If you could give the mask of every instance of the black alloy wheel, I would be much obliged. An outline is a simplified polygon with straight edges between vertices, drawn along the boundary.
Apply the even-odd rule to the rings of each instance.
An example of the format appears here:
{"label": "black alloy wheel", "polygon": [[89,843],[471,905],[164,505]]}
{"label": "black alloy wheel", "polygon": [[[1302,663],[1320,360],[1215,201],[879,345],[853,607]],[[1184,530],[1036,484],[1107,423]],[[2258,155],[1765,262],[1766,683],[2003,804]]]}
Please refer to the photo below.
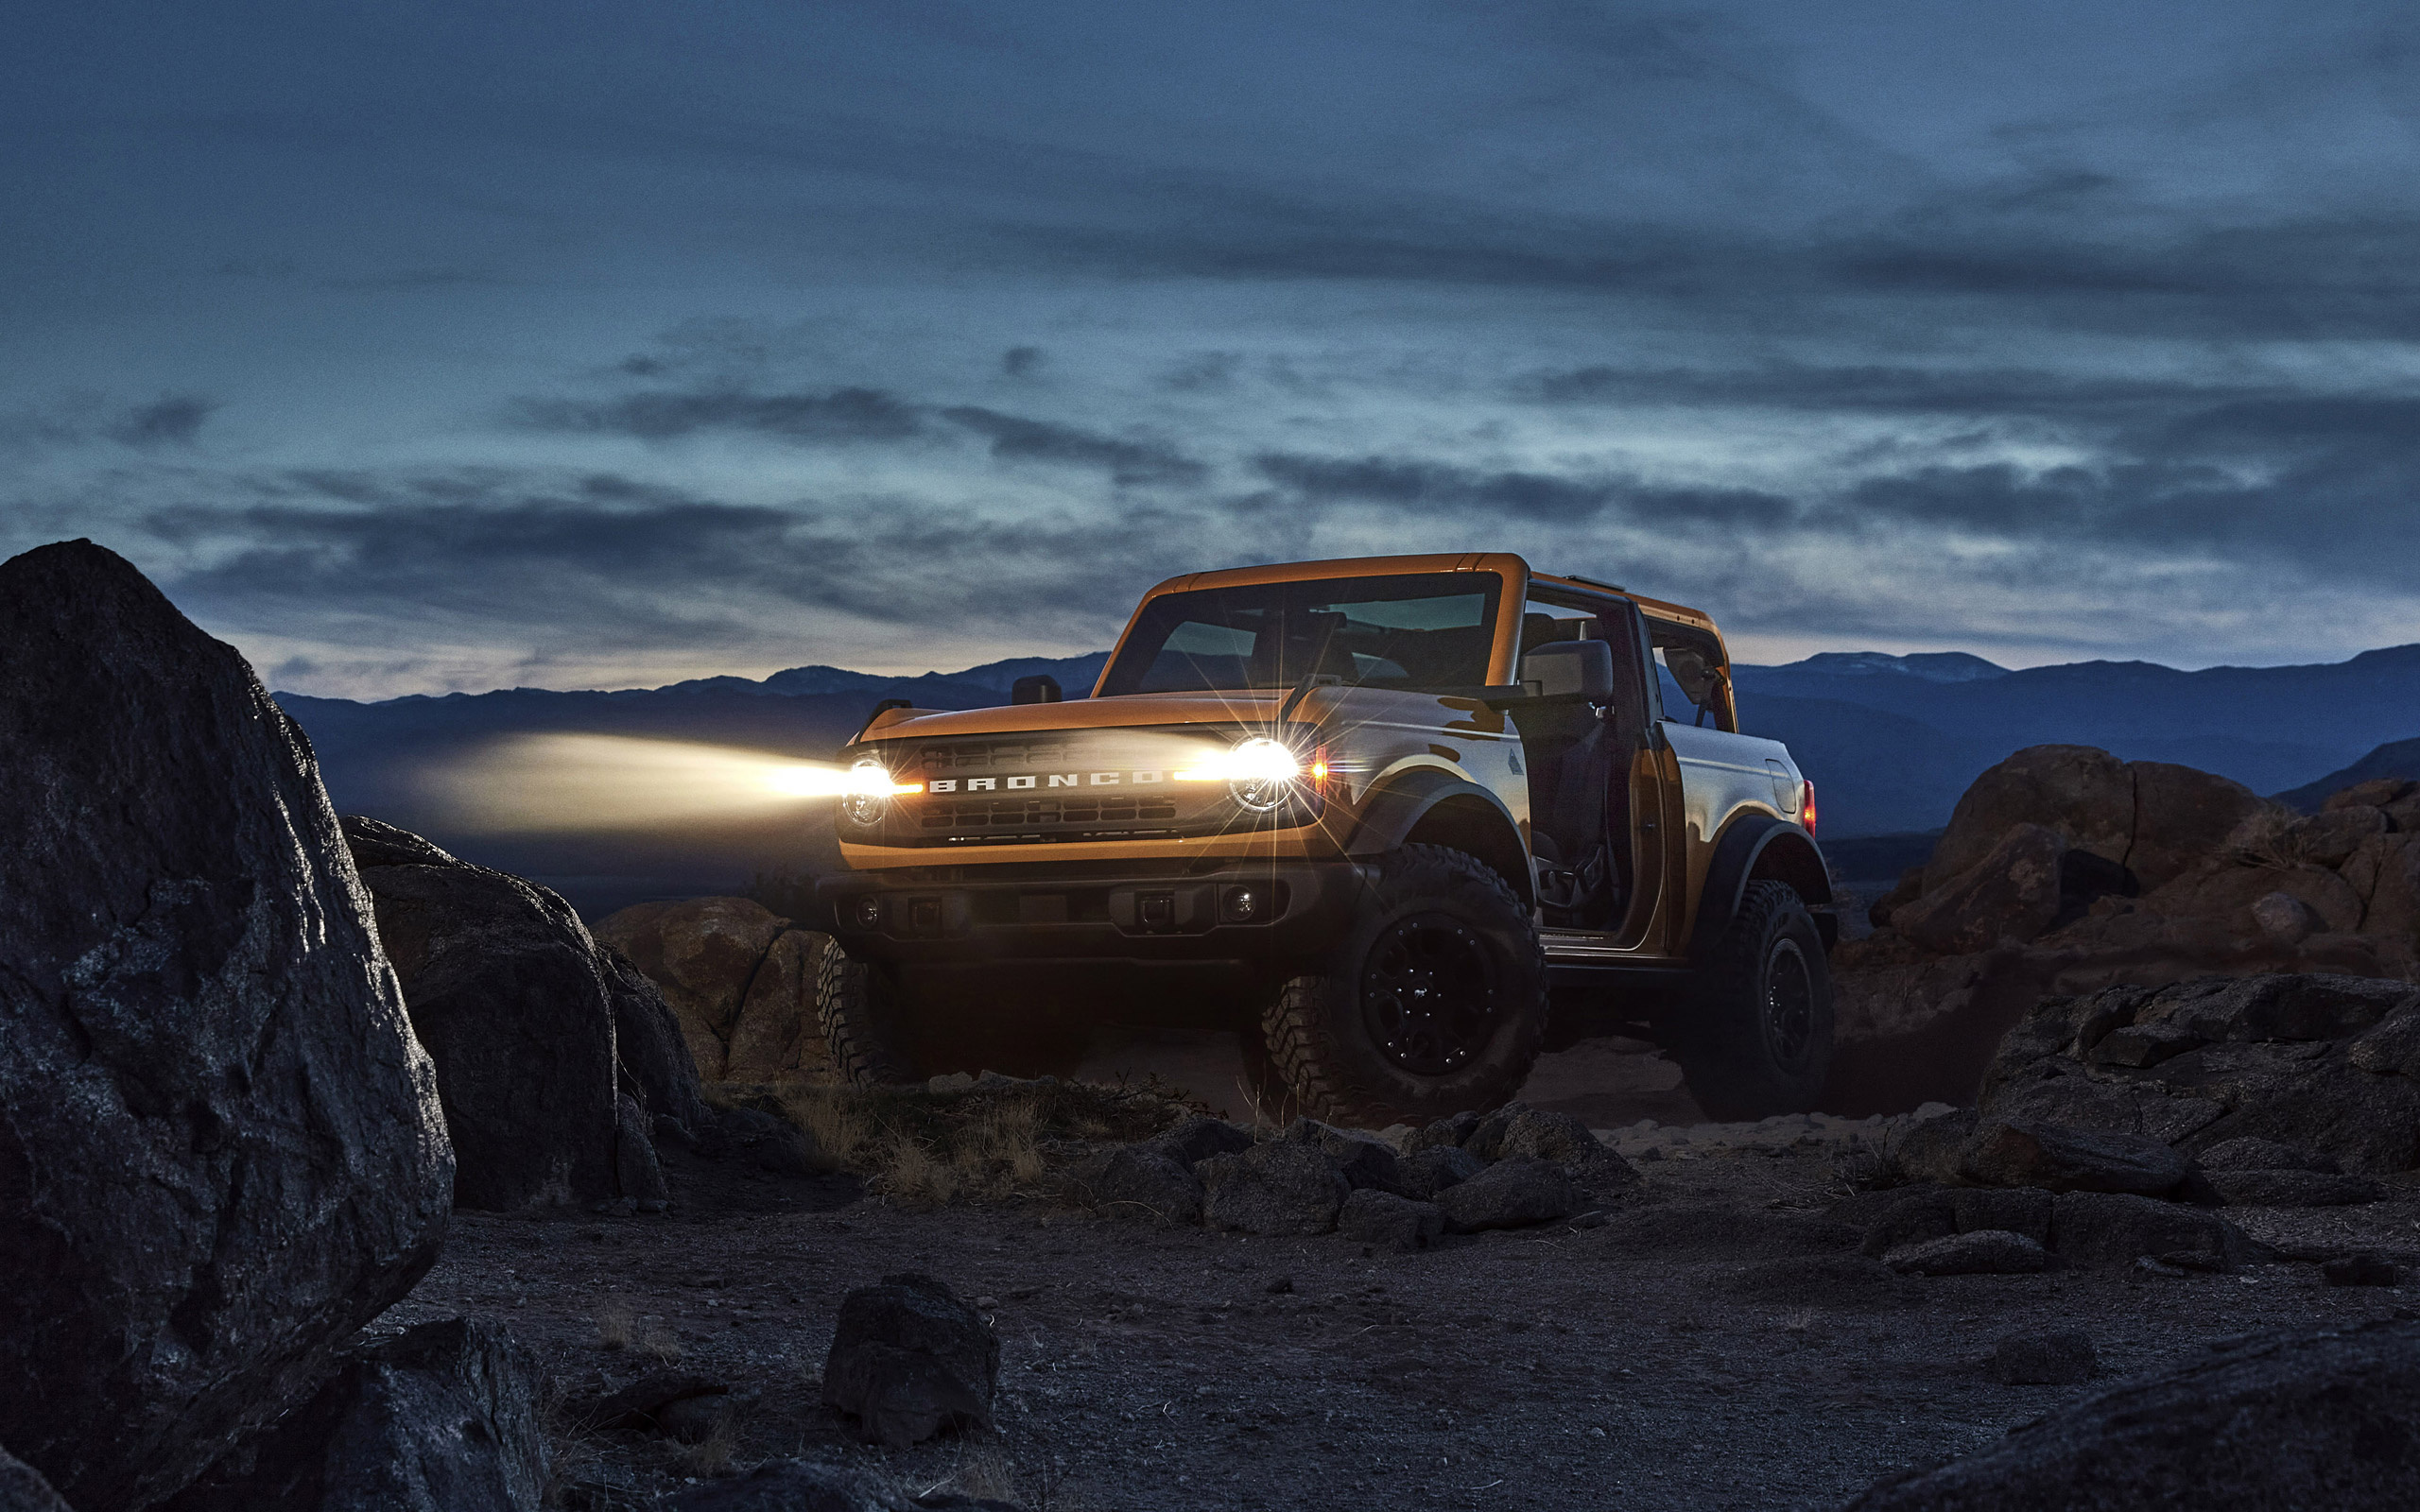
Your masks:
{"label": "black alloy wheel", "polygon": [[1438,912],[1400,919],[1383,931],[1370,954],[1360,990],[1363,1014],[1373,1040],[1391,1062],[1418,1075],[1442,1076],[1464,1067],[1483,1049],[1496,1028],[1495,983],[1488,950],[1473,931],[1455,919]]}
{"label": "black alloy wheel", "polygon": [[1776,1065],[1792,1066],[1805,1063],[1814,1032],[1815,994],[1811,971],[1799,940],[1784,934],[1772,940],[1763,972],[1764,1001],[1761,1021],[1769,1053]]}
{"label": "black alloy wheel", "polygon": [[1545,962],[1533,921],[1509,880],[1478,857],[1452,848],[1414,842],[1384,856],[1363,891],[1351,924],[1316,961],[1305,963],[1265,1001],[1260,1024],[1268,1067],[1287,1108],[1331,1122],[1378,1127],[1499,1106],[1517,1091],[1541,1051],[1547,1016]]}

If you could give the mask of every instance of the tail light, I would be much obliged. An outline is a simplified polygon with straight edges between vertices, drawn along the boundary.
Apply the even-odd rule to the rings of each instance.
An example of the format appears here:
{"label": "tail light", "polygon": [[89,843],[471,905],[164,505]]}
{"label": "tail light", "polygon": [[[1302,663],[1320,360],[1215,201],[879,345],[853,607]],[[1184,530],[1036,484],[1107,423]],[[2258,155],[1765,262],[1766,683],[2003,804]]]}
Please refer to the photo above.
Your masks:
{"label": "tail light", "polygon": [[1803,780],[1803,788],[1800,816],[1804,827],[1811,836],[1816,833],[1818,817],[1815,786],[1811,780]]}

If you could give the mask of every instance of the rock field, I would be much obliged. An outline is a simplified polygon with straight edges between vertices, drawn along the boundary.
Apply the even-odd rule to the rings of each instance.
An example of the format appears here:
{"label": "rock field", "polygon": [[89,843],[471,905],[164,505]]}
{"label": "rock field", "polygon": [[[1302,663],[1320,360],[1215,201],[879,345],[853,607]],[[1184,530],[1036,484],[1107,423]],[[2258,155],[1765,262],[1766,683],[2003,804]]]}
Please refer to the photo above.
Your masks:
{"label": "rock field", "polygon": [[[2092,1264],[2014,1275],[1906,1276],[1858,1252],[1873,1217],[1901,1193],[1847,1194],[1833,1157],[1769,1125],[1701,1126],[1651,1161],[1638,1189],[1579,1221],[1451,1236],[1400,1254],[1336,1235],[1264,1236],[1115,1221],[1044,1199],[921,1210],[859,1194],[851,1177],[779,1177],[676,1154],[674,1211],[664,1218],[458,1214],[444,1260],[381,1328],[459,1314],[507,1324],[567,1400],[595,1400],[668,1367],[726,1386],[724,1440],[697,1445],[632,1430],[591,1430],[563,1439],[555,1472],[572,1505],[638,1507],[717,1467],[788,1455],[866,1467],[904,1486],[1007,1496],[1028,1507],[1151,1508],[1595,1505],[1758,1508],[1839,1505],[1885,1474],[1996,1447],[2008,1431],[2131,1374],[2189,1364],[2257,1330],[2329,1328],[2411,1315],[2405,1288],[2329,1285],[2317,1259],[2368,1251],[2394,1268],[2420,1262],[2420,1188],[2399,1181],[2387,1200],[2351,1209],[2225,1209],[2248,1235],[2303,1259],[2258,1258],[2232,1273]],[[997,1430],[885,1450],[822,1402],[821,1367],[844,1294],[908,1268],[932,1273],[992,1319],[1000,1346]],[[2099,1374],[2074,1380],[2077,1334]]]}

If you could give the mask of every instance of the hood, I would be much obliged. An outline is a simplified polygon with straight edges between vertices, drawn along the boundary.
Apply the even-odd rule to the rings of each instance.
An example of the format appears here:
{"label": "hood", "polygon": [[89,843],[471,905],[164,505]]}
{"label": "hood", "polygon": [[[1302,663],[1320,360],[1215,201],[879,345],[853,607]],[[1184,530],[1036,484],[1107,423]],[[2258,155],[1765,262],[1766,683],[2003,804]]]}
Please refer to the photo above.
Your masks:
{"label": "hood", "polygon": [[[886,713],[865,736],[868,741],[1184,725],[1267,725],[1274,720],[1288,696],[1282,691],[1132,695],[953,712],[893,711]],[[1471,701],[1392,689],[1324,686],[1312,689],[1291,713],[1288,724],[1322,724],[1343,713],[1363,718],[1377,711],[1459,722],[1487,712]]]}

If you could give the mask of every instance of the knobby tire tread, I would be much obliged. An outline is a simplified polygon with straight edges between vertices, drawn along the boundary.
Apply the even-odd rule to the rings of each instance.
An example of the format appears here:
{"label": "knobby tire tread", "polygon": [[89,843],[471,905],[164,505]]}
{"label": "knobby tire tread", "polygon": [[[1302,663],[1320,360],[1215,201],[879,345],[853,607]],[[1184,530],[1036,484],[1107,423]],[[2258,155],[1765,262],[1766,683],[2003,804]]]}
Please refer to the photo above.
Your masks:
{"label": "knobby tire tread", "polygon": [[1726,1122],[1733,1113],[1748,1119],[1769,1115],[1752,1110],[1742,1097],[1742,1085],[1759,1074],[1747,1048],[1762,1031],[1757,1024],[1740,1022],[1741,1013],[1761,1011],[1757,977],[1763,966],[1762,945],[1779,917],[1805,909],[1803,899],[1787,883],[1759,879],[1747,884],[1738,910],[1712,951],[1701,985],[1703,1009],[1696,1017],[1682,1055],[1685,1085],[1710,1118]]}
{"label": "knobby tire tread", "polygon": [[[1323,1027],[1323,1008],[1333,977],[1322,971],[1290,977],[1263,1011],[1263,1040],[1279,1073],[1314,1116],[1374,1126],[1394,1121],[1402,1108],[1394,1099],[1355,1077],[1331,1046]],[[1440,868],[1490,892],[1512,917],[1526,920],[1527,915],[1510,884],[1495,869],[1467,852],[1448,847],[1415,842],[1389,854],[1389,862],[1399,857]],[[1543,1046],[1546,1015],[1533,1011],[1519,1022],[1514,1052],[1524,1065],[1533,1062]],[[1528,934],[1532,971],[1543,990],[1546,959],[1534,931]]]}
{"label": "knobby tire tread", "polygon": [[[828,940],[818,963],[816,985],[817,1018],[835,1063],[849,1086],[862,1090],[920,1080],[883,1031],[881,1021],[886,1008],[894,1017],[902,1010],[894,993],[877,979],[872,965],[851,958],[837,940]],[[893,1034],[905,1025],[892,1025]]]}

